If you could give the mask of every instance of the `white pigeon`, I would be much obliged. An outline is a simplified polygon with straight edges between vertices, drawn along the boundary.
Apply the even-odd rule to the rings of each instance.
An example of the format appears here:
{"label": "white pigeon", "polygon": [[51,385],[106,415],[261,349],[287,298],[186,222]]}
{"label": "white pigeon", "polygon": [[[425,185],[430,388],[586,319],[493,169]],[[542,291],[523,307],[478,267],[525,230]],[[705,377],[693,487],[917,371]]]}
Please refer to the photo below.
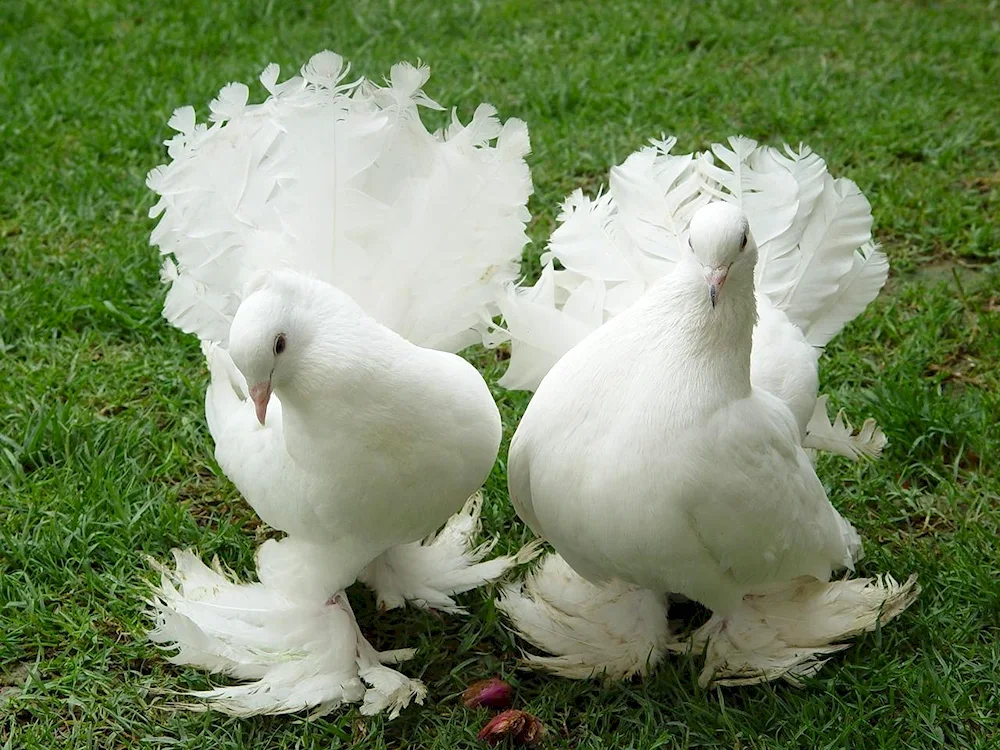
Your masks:
{"label": "white pigeon", "polygon": [[[508,461],[509,490],[517,512],[536,534],[550,542],[567,566],[548,561],[521,587],[509,588],[499,603],[523,636],[555,655],[528,661],[573,678],[601,673],[616,678],[645,672],[666,650],[709,649],[702,681],[746,682],[783,676],[795,680],[820,668],[820,656],[843,647],[842,638],[873,627],[904,609],[918,592],[913,578],[904,584],[858,580],[827,584],[833,572],[851,567],[861,554],[859,536],[831,505],[802,444],[801,424],[789,404],[752,381],[752,346],[758,306],[753,276],[759,253],[748,219],[738,206],[720,201],[697,207],[690,221],[689,242],[668,273],[636,302],[583,339],[554,365],[540,384],[512,440]],[[666,595],[680,594],[707,605],[714,617],[685,645],[673,642],[666,618]],[[641,627],[624,613],[645,611]]]}
{"label": "white pigeon", "polygon": [[424,687],[387,666],[411,655],[406,649],[379,654],[358,629],[343,589],[359,579],[374,588],[382,606],[414,605],[461,612],[452,596],[496,578],[522,557],[484,560],[492,545],[474,546],[482,500],[475,494],[493,467],[501,436],[500,414],[480,373],[453,352],[479,340],[490,324],[502,286],[516,278],[528,214],[527,128],[517,120],[500,123],[491,107],[482,104],[466,127],[455,116],[446,131],[430,134],[421,123],[418,107],[441,108],[422,92],[428,70],[399,63],[384,88],[363,79],[348,83],[342,58],[328,51],[312,57],[299,76],[279,84],[277,65],[266,68],[260,79],[271,95],[264,103],[249,105],[247,87],[230,83],[212,104],[211,126],[196,124],[192,108],[182,108],[170,120],[180,134],[167,143],[172,162],[151,172],[148,185],[162,197],[150,215],[162,215],[151,239],[167,255],[162,277],[170,286],[163,313],[172,324],[201,338],[211,374],[205,409],[219,464],[264,521],[288,536],[262,544],[257,556],[258,584],[244,584],[180,551],[153,594],[154,640],[176,651],[170,659],[253,682],[202,692],[211,707],[237,715],[330,709],[360,700],[365,714],[386,710],[393,716],[412,699],[423,700]]}
{"label": "white pigeon", "polygon": [[509,369],[500,382],[506,387],[534,389],[557,359],[596,328],[624,310],[679,263],[687,244],[689,223],[694,212],[712,200],[725,200],[741,206],[759,243],[760,260],[756,272],[759,322],[755,329],[750,373],[754,384],[781,398],[793,411],[806,447],[831,451],[851,458],[879,456],[887,440],[870,418],[857,434],[840,412],[832,424],[826,414],[827,396],[818,396],[818,359],[824,345],[875,298],[887,278],[888,261],[871,240],[872,215],[869,203],[853,182],[829,175],[825,162],[806,147],[784,153],[736,136],[699,154],[672,154],[676,138],[654,141],[611,170],[609,191],[592,200],[578,190],[567,199],[543,261],[542,277],[534,287],[510,289],[501,303],[506,330],[492,337],[494,345],[510,337],[512,345]]}

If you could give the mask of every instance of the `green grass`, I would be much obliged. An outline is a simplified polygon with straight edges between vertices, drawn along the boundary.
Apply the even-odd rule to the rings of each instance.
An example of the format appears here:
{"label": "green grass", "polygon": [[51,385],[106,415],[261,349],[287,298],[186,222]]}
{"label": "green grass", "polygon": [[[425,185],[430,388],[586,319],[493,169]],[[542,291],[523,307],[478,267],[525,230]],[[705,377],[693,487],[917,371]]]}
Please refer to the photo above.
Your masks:
{"label": "green grass", "polygon": [[[195,748],[472,747],[486,713],[464,709],[455,697],[469,681],[498,672],[516,684],[518,704],[537,714],[551,730],[547,746],[573,748],[994,748],[1000,745],[1000,473],[1000,283],[1000,154],[996,3],[901,2],[711,3],[460,1],[252,3],[231,1],[135,2],[0,3],[0,552],[0,671],[25,689],[0,698],[0,745],[4,748]],[[862,572],[919,573],[925,592],[909,613],[832,661],[805,691],[781,685],[705,693],[695,687],[696,664],[670,661],[646,682],[602,687],[516,673],[517,648],[482,592],[465,597],[476,616],[463,620],[405,611],[375,622],[371,596],[355,591],[362,623],[379,644],[419,645],[419,657],[406,668],[429,682],[431,702],[390,723],[345,711],[305,725],[294,717],[246,720],[169,711],[162,691],[206,686],[204,674],[167,665],[143,639],[144,553],[163,559],[172,546],[191,546],[249,571],[258,528],[253,516],[215,466],[200,404],[206,377],[196,343],[161,321],[157,253],[148,246],[146,171],[165,159],[166,119],[177,105],[206,103],[226,80],[251,81],[271,59],[291,70],[323,47],[339,50],[365,75],[382,76],[396,59],[425,60],[434,70],[428,92],[468,116],[481,100],[530,123],[533,145],[532,270],[566,192],[600,185],[610,166],[663,130],[679,134],[682,148],[701,148],[736,131],[774,144],[806,142],[868,194],[894,271],[887,292],[831,346],[823,361],[825,386],[851,415],[877,417],[892,442],[880,463],[862,466],[825,458],[819,468],[834,501],[861,530],[870,553]],[[502,459],[489,480],[487,528],[509,549],[528,537],[505,500]],[[496,389],[509,435],[528,398]],[[503,367],[489,354],[480,360],[494,381]]]}

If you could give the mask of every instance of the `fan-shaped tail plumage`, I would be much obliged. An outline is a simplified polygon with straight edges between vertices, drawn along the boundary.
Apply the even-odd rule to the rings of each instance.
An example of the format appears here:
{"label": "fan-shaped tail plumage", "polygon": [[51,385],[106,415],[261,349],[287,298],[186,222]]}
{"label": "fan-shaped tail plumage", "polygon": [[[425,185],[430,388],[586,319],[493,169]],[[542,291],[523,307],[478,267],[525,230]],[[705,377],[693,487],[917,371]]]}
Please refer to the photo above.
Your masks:
{"label": "fan-shaped tail plumage", "polygon": [[215,560],[211,569],[189,551],[174,550],[174,569],[152,562],[162,577],[150,600],[155,625],[148,637],[172,653],[171,663],[194,666],[249,682],[190,693],[204,702],[184,705],[195,710],[209,708],[235,716],[288,713],[311,709],[313,716],[324,715],[346,703],[361,703],[363,714],[387,710],[391,719],[413,700],[420,704],[426,692],[423,685],[386,666],[413,656],[410,650],[376,652],[360,632],[344,592],[325,602],[302,601],[260,583],[237,583]]}
{"label": "fan-shaped tail plumage", "polygon": [[[804,146],[782,152],[738,136],[724,144],[714,144],[709,151],[693,154],[671,154],[676,138],[667,138],[635,152],[611,171],[608,191],[591,200],[579,190],[567,197],[542,262],[542,277],[534,287],[508,286],[499,303],[505,326],[488,339],[490,344],[511,340],[510,366],[500,382],[509,389],[534,389],[554,363],[590,332],[632,304],[659,278],[670,271],[685,247],[690,219],[696,209],[713,200],[736,202],[746,214],[759,249],[756,279],[759,299],[783,314],[801,333],[791,345],[822,347],[869,305],[886,281],[889,261],[872,241],[870,205],[853,181],[831,177],[823,160]],[[842,419],[830,426],[824,409],[817,408],[807,430],[813,446],[851,457],[877,456],[885,442],[884,435],[868,422],[856,436]]]}
{"label": "fan-shaped tail plumage", "polygon": [[521,583],[505,587],[497,601],[497,606],[506,616],[519,636],[552,656],[524,655],[525,666],[574,679],[601,677],[612,680],[626,679],[634,675],[644,675],[662,659],[673,639],[669,631],[666,600],[652,592],[617,581],[596,585],[579,576],[559,555],[554,553],[546,556],[535,570],[529,573]]}
{"label": "fan-shaped tail plumage", "polygon": [[289,267],[321,278],[350,295],[372,317],[418,345],[455,351],[475,341],[494,313],[499,288],[517,278],[528,216],[526,203],[532,189],[525,157],[529,150],[527,127],[517,119],[502,124],[492,106],[480,105],[466,126],[454,114],[448,127],[431,134],[421,122],[420,108],[442,109],[422,91],[430,73],[427,68],[397,63],[385,85],[348,78],[349,67],[339,55],[324,51],[311,58],[299,75],[280,83],[278,65],[269,65],[260,76],[269,98],[258,104],[249,103],[249,88],[239,82],[226,85],[212,103],[209,123],[197,123],[193,107],[178,108],[169,124],[178,133],[166,143],[171,162],[152,170],[146,184],[161,197],[149,214],[161,218],[150,239],[166,257],[162,277],[170,286],[163,313],[172,324],[205,340],[226,344],[230,322],[252,279],[261,271]]}

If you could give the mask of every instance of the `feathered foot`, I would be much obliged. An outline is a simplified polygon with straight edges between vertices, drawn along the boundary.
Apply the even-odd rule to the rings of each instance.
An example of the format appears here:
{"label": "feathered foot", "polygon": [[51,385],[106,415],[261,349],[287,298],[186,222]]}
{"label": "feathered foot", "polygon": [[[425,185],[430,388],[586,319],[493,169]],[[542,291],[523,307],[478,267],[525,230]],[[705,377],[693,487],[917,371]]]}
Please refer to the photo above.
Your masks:
{"label": "feathered foot", "polygon": [[524,653],[524,664],[527,668],[542,670],[573,679],[585,679],[597,676],[617,680],[648,673],[662,658],[672,640],[668,625],[666,600],[650,591],[616,581],[599,586],[581,578],[558,554],[550,554],[520,583],[504,587],[496,606],[507,616],[518,635],[553,656],[546,657]]}
{"label": "feathered foot", "polygon": [[837,414],[835,420],[831,424],[827,411],[828,395],[818,396],[814,412],[806,428],[806,436],[803,442],[805,448],[832,452],[853,460],[863,458],[878,459],[888,440],[873,418],[866,419],[857,434],[841,409]]}
{"label": "feathered foot", "polygon": [[882,626],[903,612],[916,598],[920,590],[914,575],[901,584],[887,574],[879,578],[844,580],[826,583],[809,578],[801,578],[745,597],[741,608],[728,618],[714,616],[694,633],[690,641],[669,646],[675,652],[705,653],[706,661],[698,682],[702,687],[748,685],[780,679],[801,687],[801,679],[816,674],[832,654],[850,647],[844,641]]}
{"label": "feathered foot", "polygon": [[463,509],[452,517],[440,531],[424,540],[391,548],[369,565],[359,576],[359,580],[375,590],[380,606],[390,609],[402,606],[408,601],[418,607],[456,613],[465,612],[454,600],[453,596],[479,587],[500,577],[511,568],[529,561],[538,555],[539,543],[530,544],[516,554],[483,561],[496,544],[496,539],[474,547],[474,540],[480,528],[480,517],[483,500],[479,493],[469,499]]}
{"label": "feathered foot", "polygon": [[[382,652],[376,651],[362,634],[349,604],[346,609],[350,616],[358,638],[358,654],[357,663],[360,677],[369,687],[365,690],[360,710],[363,715],[373,715],[388,710],[390,720],[395,719],[404,708],[412,701],[422,706],[427,692],[426,688],[421,681],[408,678],[397,671],[386,666],[388,664],[396,664],[412,658],[415,652],[412,648]],[[342,598],[346,603],[346,595],[340,594],[337,599]]]}
{"label": "feathered foot", "polygon": [[387,709],[392,719],[413,699],[420,703],[426,691],[422,684],[382,665],[411,658],[412,650],[377,652],[361,634],[346,596],[342,592],[327,602],[305,602],[298,598],[293,600],[259,583],[240,583],[232,580],[215,560],[211,569],[189,551],[174,550],[175,569],[150,561],[162,576],[149,601],[155,624],[148,637],[172,653],[170,663],[194,666],[252,682],[190,693],[205,703],[181,705],[192,710],[215,710],[237,716],[284,714],[312,708],[311,718],[327,714],[346,703],[362,702],[362,713],[371,714]]}

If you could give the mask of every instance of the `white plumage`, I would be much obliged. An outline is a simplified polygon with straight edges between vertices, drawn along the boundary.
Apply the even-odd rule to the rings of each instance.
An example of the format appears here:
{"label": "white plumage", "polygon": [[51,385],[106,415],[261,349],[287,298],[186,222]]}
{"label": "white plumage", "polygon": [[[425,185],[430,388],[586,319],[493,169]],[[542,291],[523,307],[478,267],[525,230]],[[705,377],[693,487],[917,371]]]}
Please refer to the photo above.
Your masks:
{"label": "white plumage", "polygon": [[644,674],[676,644],[667,622],[668,609],[666,598],[654,592],[620,580],[609,580],[596,584],[581,577],[557,554],[548,554],[542,560],[536,570],[528,573],[523,582],[506,586],[498,601],[498,606],[515,625],[519,633],[536,646],[555,656],[526,655],[527,665],[574,679],[586,679],[598,673],[616,680]]}
{"label": "white plumage", "polygon": [[[691,208],[682,235],[656,224],[660,244],[676,241],[664,275],[630,306],[619,296],[609,306],[624,309],[573,346],[544,376],[512,440],[508,462],[509,490],[518,514],[540,536],[549,541],[572,570],[598,587],[625,588],[621,606],[636,607],[647,597],[679,593],[704,603],[715,614],[687,649],[715,636],[703,680],[797,678],[838,640],[878,624],[884,603],[892,617],[916,595],[915,583],[848,581],[819,590],[833,604],[814,622],[805,617],[783,629],[752,628],[744,597],[753,594],[786,615],[799,603],[807,611],[817,599],[788,594],[804,578],[822,587],[836,569],[851,568],[862,552],[856,531],[833,509],[802,445],[815,402],[815,356],[809,349],[808,318],[782,314],[767,295],[755,294],[755,269],[760,277],[756,231],[736,203],[764,207],[762,255],[795,268],[814,290],[837,288],[807,264],[771,245],[798,216],[792,209],[781,219],[777,198],[793,181],[769,195],[766,180],[727,184],[719,177],[705,189],[737,200],[711,202],[692,187],[673,217]],[[615,678],[645,671],[654,658],[623,667],[625,655],[613,636],[597,641],[585,634],[595,620],[613,627],[606,596],[573,597],[546,583],[546,567],[520,589],[509,588],[499,602],[521,634],[557,657],[529,659],[529,663],[575,677],[603,672]],[[635,251],[630,269],[645,264],[661,244],[633,247],[610,227],[638,234],[648,223],[602,220],[607,241]],[[650,658],[662,653],[670,639],[665,620],[647,617],[640,633],[624,632],[618,641],[636,638]],[[639,275],[612,285],[586,278],[565,301],[564,311],[586,283],[599,292],[600,310],[623,285],[642,281]],[[794,290],[806,281],[771,282],[770,287],[795,312]],[[596,256],[560,253],[568,274],[576,273]],[[763,361],[752,356],[763,335],[778,343]],[[590,266],[608,269],[619,256],[609,251]],[[739,185],[760,185],[755,193],[739,196]],[[836,247],[849,242],[834,232]]]}
{"label": "white plumage", "polygon": [[298,76],[278,84],[278,66],[269,64],[260,77],[271,96],[261,104],[247,104],[248,88],[237,82],[224,87],[212,105],[211,125],[196,123],[193,107],[179,108],[169,122],[179,133],[166,142],[172,161],[151,171],[147,185],[161,196],[149,215],[161,218],[150,239],[167,257],[163,277],[171,286],[163,314],[178,328],[223,345],[247,284],[262,270],[293,268],[335,284],[375,319],[416,344],[454,352],[478,340],[470,330],[491,319],[497,290],[517,276],[532,183],[524,158],[529,150],[527,126],[515,118],[501,124],[492,106],[482,103],[464,127],[453,112],[451,124],[443,132],[429,133],[420,120],[419,107],[442,109],[422,92],[430,71],[403,63],[395,65],[385,88],[363,79],[345,84],[349,69],[339,55],[327,51],[314,56]]}
{"label": "white plumage", "polygon": [[230,83],[212,104],[211,125],[196,125],[192,108],[178,109],[170,123],[180,133],[167,143],[172,162],[151,172],[148,185],[161,196],[151,215],[161,217],[151,239],[167,257],[162,277],[170,286],[163,314],[175,325],[202,338],[211,373],[205,409],[219,464],[264,521],[288,536],[264,543],[256,555],[259,584],[237,584],[184,552],[153,594],[156,641],[177,650],[172,659],[255,682],[202,693],[212,707],[234,714],[279,713],[311,708],[323,713],[345,702],[362,701],[364,713],[386,710],[393,716],[412,699],[423,699],[424,687],[386,666],[410,654],[405,650],[378,655],[361,635],[343,590],[358,578],[374,587],[384,606],[416,605],[460,611],[452,596],[497,577],[521,557],[483,561],[491,546],[474,544],[482,501],[474,496],[493,466],[501,437],[499,412],[481,375],[453,352],[480,339],[496,310],[495,300],[518,271],[531,184],[526,164],[527,128],[515,119],[501,125],[492,108],[482,104],[466,127],[454,117],[445,132],[430,134],[421,123],[418,107],[440,108],[422,92],[428,69],[396,64],[385,87],[363,80],[345,84],[347,69],[340,57],[327,51],[314,56],[297,77],[279,84],[276,65],[260,76],[271,97],[249,106],[247,87]]}
{"label": "white plumage", "polygon": [[542,279],[533,287],[513,288],[501,303],[507,333],[492,336],[493,344],[511,338],[511,365],[500,383],[507,387],[534,389],[558,358],[595,329],[633,304],[649,287],[675,267],[687,245],[689,221],[696,210],[714,199],[731,202],[743,208],[760,248],[756,277],[760,321],[754,331],[752,382],[786,401],[803,431],[806,446],[830,450],[852,458],[879,455],[886,441],[883,433],[867,421],[858,435],[846,431],[843,418],[833,425],[817,405],[818,357],[822,347],[875,298],[887,278],[888,261],[872,241],[870,205],[852,181],[830,176],[823,160],[805,147],[783,153],[736,136],[726,145],[715,143],[707,153],[672,155],[675,138],[656,141],[611,170],[609,191],[592,200],[578,190],[567,199],[543,259]]}

